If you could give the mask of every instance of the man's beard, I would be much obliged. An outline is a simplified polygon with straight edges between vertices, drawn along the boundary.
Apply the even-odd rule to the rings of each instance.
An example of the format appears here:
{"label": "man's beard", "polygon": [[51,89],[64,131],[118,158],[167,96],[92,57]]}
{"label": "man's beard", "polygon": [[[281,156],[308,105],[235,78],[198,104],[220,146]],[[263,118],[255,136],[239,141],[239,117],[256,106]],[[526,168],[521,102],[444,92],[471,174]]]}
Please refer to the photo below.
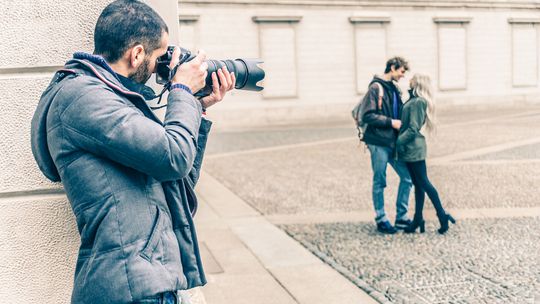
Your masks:
{"label": "man's beard", "polygon": [[153,72],[150,72],[150,61],[148,57],[145,57],[143,62],[134,73],[128,76],[130,79],[138,83],[142,84],[146,83],[151,76]]}

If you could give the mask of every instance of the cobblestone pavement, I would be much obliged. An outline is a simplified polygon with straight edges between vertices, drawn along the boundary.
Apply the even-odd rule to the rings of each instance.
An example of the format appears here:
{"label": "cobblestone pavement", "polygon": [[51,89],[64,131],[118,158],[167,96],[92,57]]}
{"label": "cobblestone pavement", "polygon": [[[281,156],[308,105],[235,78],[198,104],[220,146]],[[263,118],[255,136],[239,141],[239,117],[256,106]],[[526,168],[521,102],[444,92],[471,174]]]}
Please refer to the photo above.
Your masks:
{"label": "cobblestone pavement", "polygon": [[[371,208],[371,171],[368,151],[354,137],[354,128],[348,124],[339,128],[334,126],[323,132],[320,126],[312,127],[310,134],[307,127],[273,130],[267,134],[262,131],[219,134],[209,141],[209,154],[203,168],[264,214],[325,212],[329,210],[336,211],[367,210]],[[540,206],[537,187],[540,183],[540,162],[512,162],[501,165],[481,162],[470,163],[465,160],[429,167],[430,178],[439,191],[445,204],[449,208],[526,207]],[[436,139],[429,144],[429,161],[439,156],[496,145],[508,142],[540,137],[540,113],[533,116],[525,116],[520,119],[510,118],[465,125],[441,124]],[[289,144],[306,140],[305,134],[309,134],[311,140],[318,135],[321,140],[328,140],[330,135],[353,133],[335,142],[310,146],[301,146],[248,154],[227,154],[224,158],[211,151],[234,151],[236,142],[244,142],[241,147],[259,148],[263,146]],[[513,155],[513,159],[528,159],[538,154],[533,145],[508,149],[492,154],[480,155],[477,159],[502,159],[495,154]],[[395,200],[397,179],[393,171],[389,168],[386,201],[393,205]],[[250,138],[258,137],[258,141],[251,143]],[[492,126],[494,121],[499,122],[496,128]]]}
{"label": "cobblestone pavement", "polygon": [[[540,106],[531,106],[523,108],[510,108],[473,111],[467,108],[448,109],[438,115],[439,131],[437,138],[432,144],[441,144],[441,154],[447,154],[446,149],[457,144],[444,145],[443,137],[450,136],[463,137],[465,141],[471,143],[480,140],[480,145],[488,145],[491,141],[487,142],[492,136],[486,136],[485,127],[489,126],[493,130],[488,133],[495,134],[495,142],[500,141],[502,135],[510,133],[510,137],[504,139],[512,139],[511,135],[515,133],[521,138],[525,137],[529,134],[540,134],[536,131],[528,128],[528,119],[537,125],[540,112]],[[308,125],[276,126],[242,129],[224,132],[212,132],[207,149],[207,155],[269,147],[338,138],[356,138],[356,133],[352,120],[329,123],[322,125],[312,124]],[[518,130],[505,131],[507,125],[514,121],[521,122],[525,134]],[[472,137],[471,132],[480,133],[480,137],[476,136]],[[466,128],[460,128],[454,131],[453,128],[462,126]],[[466,127],[471,123],[477,127]],[[466,133],[461,132],[466,129]]]}
{"label": "cobblestone pavement", "polygon": [[468,220],[451,227],[447,235],[443,236],[436,234],[438,223],[428,222],[426,234],[401,234],[389,236],[378,234],[372,224],[360,223],[345,223],[283,226],[286,231],[328,262],[336,263],[345,267],[344,275],[354,279],[359,278],[394,303],[534,303],[534,298],[540,290],[540,266],[538,262],[540,247],[540,218],[520,218],[516,219],[482,219]]}
{"label": "cobblestone pavement", "polygon": [[[310,250],[382,302],[399,303],[534,303],[534,296],[540,304],[540,245],[540,218],[518,216],[504,219],[484,218],[462,220],[445,236],[436,235],[436,223],[430,221],[427,234],[383,236],[375,232],[373,223],[351,222],[301,224],[280,226]],[[368,152],[359,146],[351,121],[322,125],[283,126],[216,133],[210,137],[204,169],[264,215],[316,215],[354,211],[371,211],[371,171]],[[442,113],[436,138],[428,140],[428,165],[430,178],[438,190],[447,210],[477,208],[484,209],[505,207],[540,208],[540,105],[501,109],[452,109]],[[386,193],[387,211],[393,210],[398,180],[390,168]],[[429,200],[425,207],[431,211]]]}
{"label": "cobblestone pavement", "polygon": [[480,160],[519,160],[517,159],[535,160],[540,159],[540,144],[532,144],[517,148],[504,150],[504,151],[492,153],[480,156],[473,159]]}

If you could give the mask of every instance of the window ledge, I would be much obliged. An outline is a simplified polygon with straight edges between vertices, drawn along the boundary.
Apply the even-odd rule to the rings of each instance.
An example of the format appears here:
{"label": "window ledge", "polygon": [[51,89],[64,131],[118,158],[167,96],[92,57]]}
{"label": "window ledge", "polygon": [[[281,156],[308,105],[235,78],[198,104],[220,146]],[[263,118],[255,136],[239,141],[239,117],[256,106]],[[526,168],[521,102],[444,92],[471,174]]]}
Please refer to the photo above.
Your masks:
{"label": "window ledge", "polygon": [[180,23],[181,22],[197,22],[199,20],[200,16],[201,15],[179,15],[178,19]]}
{"label": "window ledge", "polygon": [[256,23],[297,23],[301,21],[302,17],[303,16],[255,16],[251,19]]}
{"label": "window ledge", "polygon": [[540,23],[540,19],[538,18],[508,18],[508,23],[513,24],[538,24]]}
{"label": "window ledge", "polygon": [[467,24],[471,22],[472,18],[470,17],[434,17],[433,20],[434,23],[441,24]]}
{"label": "window ledge", "polygon": [[384,16],[352,16],[350,17],[349,18],[349,22],[354,24],[363,23],[390,23],[391,20],[390,17]]}

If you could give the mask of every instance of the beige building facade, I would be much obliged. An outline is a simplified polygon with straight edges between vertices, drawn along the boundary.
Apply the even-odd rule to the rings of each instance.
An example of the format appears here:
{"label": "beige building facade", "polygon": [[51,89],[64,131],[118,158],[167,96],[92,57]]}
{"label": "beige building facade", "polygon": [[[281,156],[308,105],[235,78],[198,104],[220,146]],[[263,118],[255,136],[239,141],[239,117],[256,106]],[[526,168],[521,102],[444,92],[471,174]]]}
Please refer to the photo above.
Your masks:
{"label": "beige building facade", "polygon": [[[383,72],[386,59],[397,54],[408,59],[412,68],[411,73],[422,72],[432,76],[440,105],[460,104],[534,102],[539,100],[539,45],[540,1],[349,1],[291,0],[269,1],[215,0],[199,1],[181,0],[180,5],[180,43],[188,48],[203,49],[213,58],[262,58],[267,75],[264,81],[265,90],[261,92],[248,92],[238,91],[220,107],[210,111],[216,120],[226,125],[237,125],[286,122],[308,118],[327,120],[346,117],[352,105],[360,99],[373,75]],[[400,84],[405,92],[408,84],[405,79]]]}
{"label": "beige building facade", "polygon": [[[267,75],[263,92],[237,91],[219,106],[210,109],[209,116],[218,122],[216,127],[288,122],[300,119],[329,120],[348,116],[351,107],[361,96],[371,76],[382,71],[386,57],[400,55],[409,58],[413,72],[424,72],[433,76],[441,103],[507,103],[515,101],[537,101],[539,96],[539,43],[540,1],[398,1],[240,0],[181,1],[178,5],[175,1],[150,1],[167,19],[175,40],[192,49],[202,48],[213,58],[262,58]],[[92,51],[92,35],[96,19],[109,0],[83,1],[0,1],[2,16],[0,23],[0,125],[0,303],[69,303],[79,237],[72,212],[60,184],[49,183],[37,169],[30,150],[30,121],[40,95],[54,72],[77,50]]]}
{"label": "beige building facade", "polygon": [[[35,165],[30,146],[30,122],[41,93],[50,81],[54,71],[60,68],[73,52],[80,50],[89,52],[93,51],[93,32],[97,16],[111,0],[85,1],[42,1],[25,0],[21,1],[0,1],[2,16],[0,24],[0,88],[2,95],[0,104],[0,304],[28,303],[53,304],[69,303],[79,242],[79,236],[72,211],[60,184],[48,182]],[[153,0],[148,2],[158,10],[168,21],[173,41],[177,41],[177,3],[173,1]]]}

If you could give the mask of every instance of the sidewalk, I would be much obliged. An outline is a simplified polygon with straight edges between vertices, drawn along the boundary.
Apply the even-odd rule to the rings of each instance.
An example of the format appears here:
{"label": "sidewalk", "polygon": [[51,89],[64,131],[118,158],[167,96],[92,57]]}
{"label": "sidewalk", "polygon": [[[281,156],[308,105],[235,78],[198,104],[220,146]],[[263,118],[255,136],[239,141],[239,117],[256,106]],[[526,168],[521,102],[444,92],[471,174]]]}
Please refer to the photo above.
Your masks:
{"label": "sidewalk", "polygon": [[198,231],[200,248],[209,284],[201,289],[207,304],[241,304],[245,303],[270,304],[304,303],[308,304],[378,303],[368,295],[312,254],[282,231],[273,225],[251,207],[209,175],[203,172],[197,187],[200,208],[195,218]]}

